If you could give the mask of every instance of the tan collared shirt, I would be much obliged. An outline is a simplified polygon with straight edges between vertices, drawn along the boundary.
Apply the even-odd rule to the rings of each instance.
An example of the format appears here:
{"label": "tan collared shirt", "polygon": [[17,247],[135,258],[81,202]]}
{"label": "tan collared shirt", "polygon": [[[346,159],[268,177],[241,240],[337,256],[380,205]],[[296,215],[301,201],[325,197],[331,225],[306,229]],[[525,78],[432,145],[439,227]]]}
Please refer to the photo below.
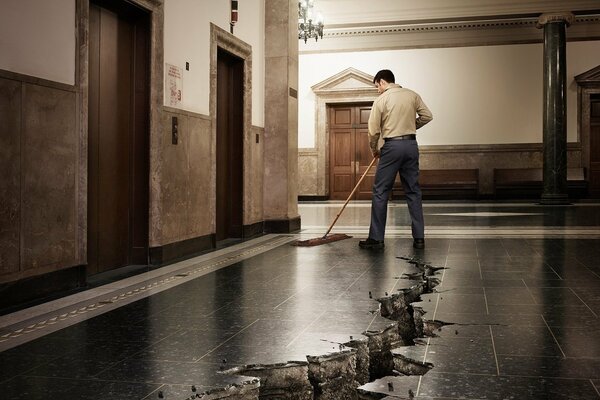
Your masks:
{"label": "tan collared shirt", "polygon": [[416,130],[428,123],[433,119],[432,114],[421,98],[416,92],[402,87],[396,84],[389,84],[388,88],[374,101],[368,122],[370,147],[374,153],[378,150],[377,146],[379,138],[387,138],[409,134],[415,134]]}

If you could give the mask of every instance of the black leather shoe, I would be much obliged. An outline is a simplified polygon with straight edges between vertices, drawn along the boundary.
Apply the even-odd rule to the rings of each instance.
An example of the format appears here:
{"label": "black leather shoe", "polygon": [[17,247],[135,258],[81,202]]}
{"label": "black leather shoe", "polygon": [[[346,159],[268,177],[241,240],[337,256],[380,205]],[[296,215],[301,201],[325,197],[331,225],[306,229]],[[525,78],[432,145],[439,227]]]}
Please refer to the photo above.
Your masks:
{"label": "black leather shoe", "polygon": [[424,249],[425,247],[425,243],[424,239],[414,239],[413,246],[416,249]]}
{"label": "black leather shoe", "polygon": [[367,238],[366,240],[359,241],[359,247],[365,249],[383,249],[384,247],[384,242],[382,239],[381,241],[372,239],[371,238]]}

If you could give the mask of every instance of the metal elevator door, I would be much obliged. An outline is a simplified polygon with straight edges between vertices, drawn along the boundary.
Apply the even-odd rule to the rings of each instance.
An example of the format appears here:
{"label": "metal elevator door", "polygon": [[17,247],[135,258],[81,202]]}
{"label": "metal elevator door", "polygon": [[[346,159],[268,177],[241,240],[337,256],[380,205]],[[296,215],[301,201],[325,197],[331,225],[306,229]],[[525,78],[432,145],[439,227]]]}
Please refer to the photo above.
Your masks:
{"label": "metal elevator door", "polygon": [[147,14],[126,2],[98,1],[90,4],[89,36],[88,179],[88,276],[133,264],[141,265],[147,264],[148,244],[148,198],[149,186],[148,171],[149,149],[149,27]]}

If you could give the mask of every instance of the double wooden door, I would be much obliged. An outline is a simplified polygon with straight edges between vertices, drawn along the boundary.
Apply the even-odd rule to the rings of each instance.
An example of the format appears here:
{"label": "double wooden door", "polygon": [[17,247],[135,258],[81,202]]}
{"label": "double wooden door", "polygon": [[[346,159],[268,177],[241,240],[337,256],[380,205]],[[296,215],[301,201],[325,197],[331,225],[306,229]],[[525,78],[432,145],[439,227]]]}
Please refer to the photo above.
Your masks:
{"label": "double wooden door", "polygon": [[[329,107],[329,146],[330,150],[329,165],[329,174],[330,200],[346,200],[372,160],[372,155],[369,147],[368,130],[368,121],[372,104],[355,104],[334,105]],[[354,195],[352,200],[370,200],[372,195],[372,188],[375,172],[375,167],[373,167],[362,182]]]}

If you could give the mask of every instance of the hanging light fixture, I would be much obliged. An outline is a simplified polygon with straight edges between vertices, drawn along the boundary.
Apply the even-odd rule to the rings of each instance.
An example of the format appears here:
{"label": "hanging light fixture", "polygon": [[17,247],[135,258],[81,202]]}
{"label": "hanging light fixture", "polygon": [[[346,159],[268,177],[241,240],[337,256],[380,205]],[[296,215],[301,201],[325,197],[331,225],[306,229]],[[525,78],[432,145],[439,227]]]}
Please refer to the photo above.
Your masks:
{"label": "hanging light fixture", "polygon": [[315,20],[313,11],[314,5],[314,0],[302,0],[298,2],[299,11],[298,28],[298,38],[301,39],[306,43],[309,38],[314,38],[316,42],[320,36],[322,39],[324,26],[322,14],[318,13]]}

